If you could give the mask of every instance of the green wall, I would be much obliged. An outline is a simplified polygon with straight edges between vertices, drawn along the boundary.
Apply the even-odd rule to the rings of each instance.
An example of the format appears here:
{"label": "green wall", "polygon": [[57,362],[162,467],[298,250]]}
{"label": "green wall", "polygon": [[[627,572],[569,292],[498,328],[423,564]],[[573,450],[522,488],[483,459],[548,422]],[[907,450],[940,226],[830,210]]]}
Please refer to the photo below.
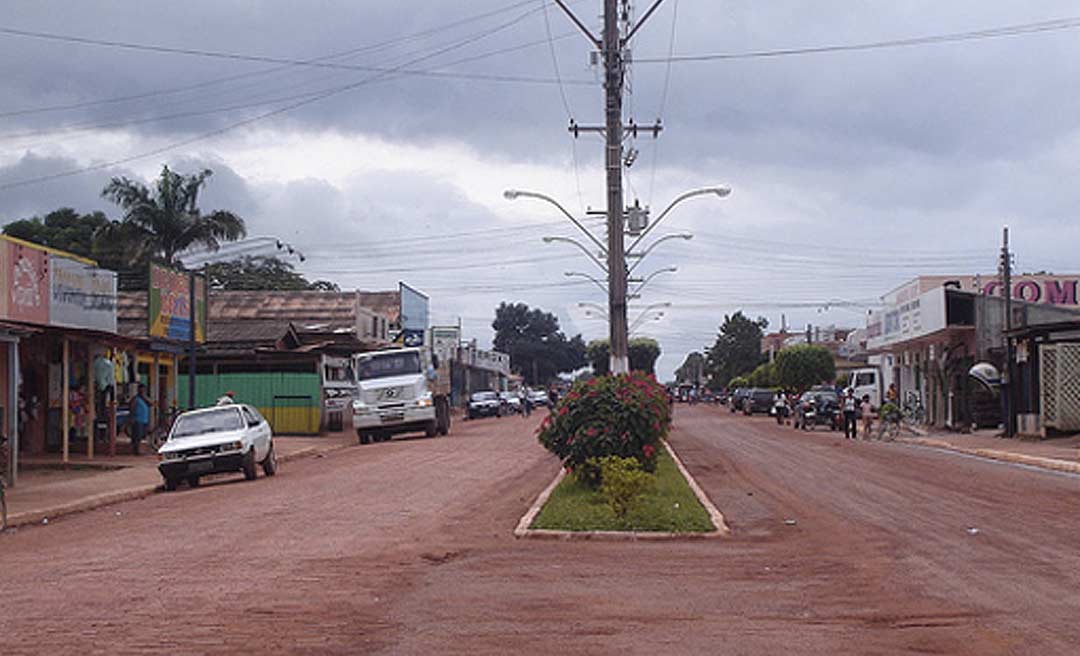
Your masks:
{"label": "green wall", "polygon": [[[321,412],[321,379],[318,373],[232,373],[228,374],[199,374],[196,380],[196,407],[206,407],[214,404],[218,398],[231,390],[236,401],[253,405],[268,419],[276,432],[311,434],[318,432]],[[188,408],[188,378],[186,374],[178,375],[178,403],[180,408]],[[307,397],[303,398],[286,398],[282,397]]]}

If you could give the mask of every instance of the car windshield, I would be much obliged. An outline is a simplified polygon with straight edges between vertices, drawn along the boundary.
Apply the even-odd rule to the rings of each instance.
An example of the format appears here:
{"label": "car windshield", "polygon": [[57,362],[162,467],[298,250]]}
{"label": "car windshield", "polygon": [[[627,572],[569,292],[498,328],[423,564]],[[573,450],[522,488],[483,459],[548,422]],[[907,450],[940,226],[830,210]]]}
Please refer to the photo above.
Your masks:
{"label": "car windshield", "polygon": [[242,429],[244,424],[238,407],[230,407],[181,415],[177,420],[169,439],[174,439],[204,434],[215,433]]}
{"label": "car windshield", "polygon": [[420,373],[421,367],[419,352],[407,351],[399,353],[390,353],[361,357],[358,361],[357,373],[359,380],[366,380],[378,378]]}
{"label": "car windshield", "polygon": [[489,392],[477,392],[472,395],[472,401],[482,401],[497,400],[498,398],[495,392]]}

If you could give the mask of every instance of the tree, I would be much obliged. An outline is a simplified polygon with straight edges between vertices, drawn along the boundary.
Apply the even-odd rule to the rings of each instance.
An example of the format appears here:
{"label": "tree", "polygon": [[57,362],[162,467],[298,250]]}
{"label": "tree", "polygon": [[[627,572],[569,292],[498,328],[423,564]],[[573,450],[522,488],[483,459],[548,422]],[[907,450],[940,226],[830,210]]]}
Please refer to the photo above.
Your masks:
{"label": "tree", "polygon": [[323,280],[312,282],[296,272],[292,264],[275,257],[257,256],[249,256],[229,261],[208,265],[208,275],[212,289],[236,291],[244,290],[253,291],[296,291],[301,290],[340,291],[336,284]]}
{"label": "tree", "polygon": [[522,375],[528,385],[546,384],[560,373],[573,371],[585,365],[586,346],[580,335],[568,339],[560,330],[558,318],[553,314],[518,303],[509,304],[504,302],[497,307],[492,327],[495,331],[494,348],[510,355],[512,370]]}
{"label": "tree", "polygon": [[773,363],[763,363],[757,367],[748,375],[746,379],[750,387],[773,387],[777,385],[777,378],[775,368]]}
{"label": "tree", "polygon": [[739,311],[732,315],[726,316],[713,346],[706,353],[706,370],[711,379],[709,385],[722,387],[728,384],[733,377],[748,374],[762,363],[761,342],[763,331],[769,323],[765,318],[751,320]]}
{"label": "tree", "polygon": [[[661,353],[660,346],[656,340],[649,338],[636,338],[630,340],[628,344],[628,357],[631,371],[639,371],[649,374],[655,374],[655,364]],[[607,375],[610,370],[610,347],[607,339],[590,341],[587,347],[586,355],[595,375]]]}
{"label": "tree", "polygon": [[836,375],[835,364],[832,354],[825,347],[818,345],[798,345],[782,349],[777,355],[774,362],[777,384],[789,388],[802,390],[818,384],[828,384],[835,380]]}
{"label": "tree", "polygon": [[178,254],[193,246],[202,246],[215,251],[222,241],[234,241],[246,235],[245,223],[240,217],[226,210],[216,210],[204,215],[198,207],[198,195],[213,171],[207,169],[192,175],[177,174],[164,166],[152,189],[141,183],[124,177],[114,177],[102,192],[102,196],[117,204],[125,213],[123,219],[103,226],[100,233],[103,238],[125,245],[128,266],[138,267],[154,259],[175,267]]}
{"label": "tree", "polygon": [[695,351],[688,354],[680,367],[675,371],[676,383],[681,384],[689,384],[698,385],[704,382],[706,365],[705,356],[699,352]]}
{"label": "tree", "polygon": [[111,222],[104,213],[79,214],[75,209],[65,207],[53,211],[42,217],[35,217],[13,221],[3,226],[3,233],[9,236],[96,260],[102,267],[115,270],[122,268],[123,258],[123,246],[101,238],[100,230]]}

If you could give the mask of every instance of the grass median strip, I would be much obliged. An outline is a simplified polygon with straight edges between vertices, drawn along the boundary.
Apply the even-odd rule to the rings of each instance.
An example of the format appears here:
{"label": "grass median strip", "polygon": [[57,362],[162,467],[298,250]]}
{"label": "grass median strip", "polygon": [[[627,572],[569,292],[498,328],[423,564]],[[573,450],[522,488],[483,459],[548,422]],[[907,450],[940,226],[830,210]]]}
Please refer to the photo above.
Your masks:
{"label": "grass median strip", "polygon": [[566,476],[554,490],[529,528],[570,531],[648,531],[682,533],[706,533],[716,530],[706,510],[701,504],[679,471],[666,449],[658,455],[654,483],[644,497],[640,505],[622,518],[618,518],[599,493],[582,484],[573,476]]}

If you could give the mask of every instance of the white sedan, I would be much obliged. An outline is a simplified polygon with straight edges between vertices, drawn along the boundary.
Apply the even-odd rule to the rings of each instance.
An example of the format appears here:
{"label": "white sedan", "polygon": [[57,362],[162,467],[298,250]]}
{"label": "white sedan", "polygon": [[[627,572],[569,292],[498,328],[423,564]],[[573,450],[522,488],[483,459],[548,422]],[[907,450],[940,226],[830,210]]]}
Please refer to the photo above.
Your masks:
{"label": "white sedan", "polygon": [[159,449],[159,468],[166,490],[175,490],[181,480],[186,480],[191,487],[196,487],[202,475],[226,472],[242,472],[247,480],[254,480],[257,475],[257,466],[261,466],[267,476],[273,476],[278,471],[271,427],[256,409],[246,404],[229,404],[182,413],[172,426],[167,442]]}

